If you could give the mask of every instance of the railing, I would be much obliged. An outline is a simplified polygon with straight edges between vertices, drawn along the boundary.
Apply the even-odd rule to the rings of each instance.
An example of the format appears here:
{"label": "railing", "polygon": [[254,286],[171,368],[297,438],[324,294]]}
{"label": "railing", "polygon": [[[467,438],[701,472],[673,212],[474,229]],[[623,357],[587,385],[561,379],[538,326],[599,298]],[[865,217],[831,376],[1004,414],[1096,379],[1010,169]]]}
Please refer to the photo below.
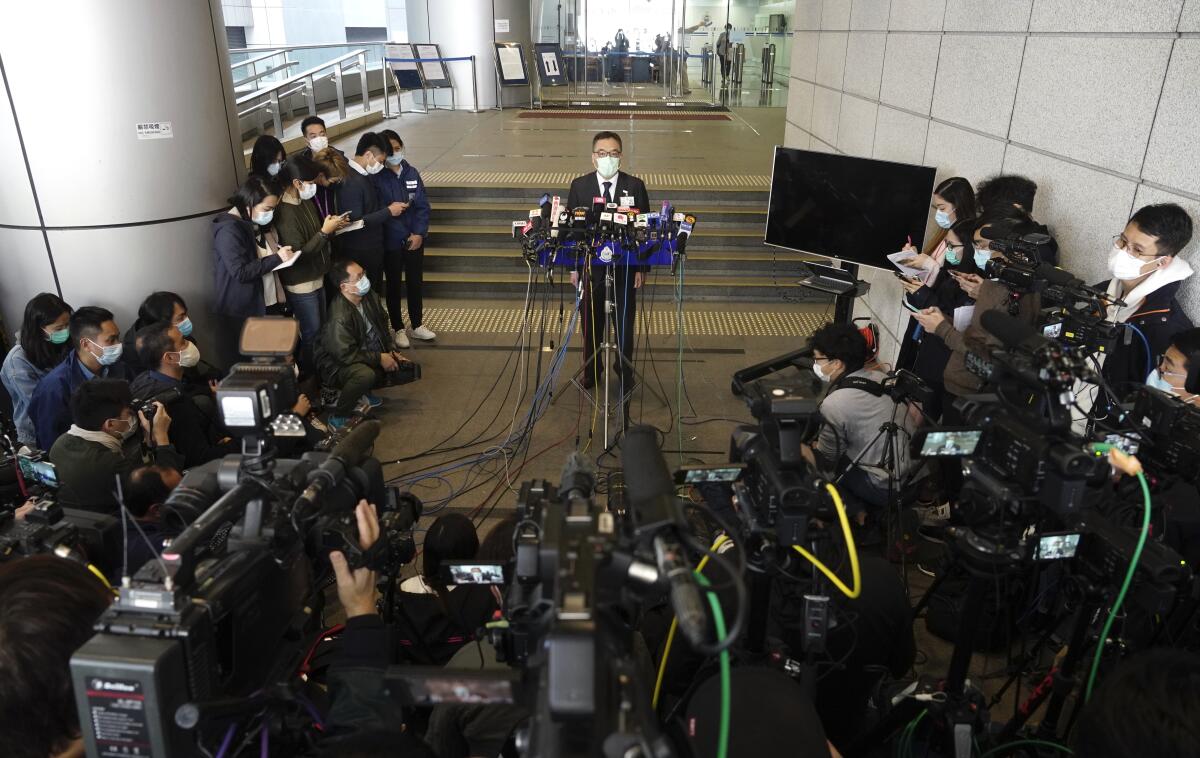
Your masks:
{"label": "railing", "polygon": [[[346,104],[343,83],[344,74],[349,70],[359,69],[363,111],[370,111],[370,97],[367,79],[367,49],[361,48],[316,66],[276,83],[265,86],[236,99],[239,119],[263,110],[270,112],[276,136],[282,139],[283,131],[280,100],[299,92],[303,93],[309,113],[316,116],[316,81],[329,77],[335,85],[339,117],[343,121],[346,117]],[[284,49],[285,53],[298,48],[335,47],[346,47],[346,45],[326,45],[322,46],[295,46]],[[233,64],[233,68],[254,64],[258,61],[244,61]],[[267,71],[260,75],[252,76],[248,81],[253,81],[266,76]],[[274,68],[279,70],[297,62],[293,61]],[[332,68],[331,74],[317,77],[323,72]],[[272,56],[260,56],[260,61]]]}

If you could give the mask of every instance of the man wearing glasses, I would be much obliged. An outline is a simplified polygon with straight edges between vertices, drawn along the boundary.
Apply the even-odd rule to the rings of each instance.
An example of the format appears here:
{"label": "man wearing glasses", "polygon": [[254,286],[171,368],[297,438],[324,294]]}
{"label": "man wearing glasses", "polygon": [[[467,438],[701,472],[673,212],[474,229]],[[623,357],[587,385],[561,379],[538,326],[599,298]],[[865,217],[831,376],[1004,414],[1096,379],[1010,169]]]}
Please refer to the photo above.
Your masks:
{"label": "man wearing glasses", "polygon": [[1156,356],[1166,353],[1173,335],[1193,326],[1175,296],[1183,281],[1193,274],[1193,268],[1179,255],[1192,238],[1193,221],[1183,208],[1175,204],[1160,204],[1142,207],[1130,218],[1122,233],[1115,236],[1108,257],[1108,270],[1112,278],[1098,286],[1106,289],[1110,299],[1122,299],[1126,306],[1109,306],[1107,317],[1109,321],[1128,325],[1104,362],[1103,374],[1120,396],[1129,390],[1128,385],[1144,383],[1155,367]]}
{"label": "man wearing glasses", "polygon": [[[614,132],[602,131],[593,136],[592,161],[595,171],[576,178],[572,183],[568,198],[568,208],[593,207],[594,199],[603,197],[605,202],[636,209],[643,214],[649,212],[650,201],[643,181],[620,170],[622,143],[620,136]],[[589,389],[595,385],[605,368],[595,359],[605,331],[605,265],[588,266],[581,260],[571,272],[571,284],[577,288],[583,279],[583,299],[581,313],[584,342],[584,369],[580,384]],[[636,292],[642,285],[648,267],[628,265],[618,259],[614,269],[615,334],[609,336],[615,339],[625,360],[624,367],[618,358],[611,368],[620,371],[621,395],[626,397],[633,388],[633,351],[635,334]]]}

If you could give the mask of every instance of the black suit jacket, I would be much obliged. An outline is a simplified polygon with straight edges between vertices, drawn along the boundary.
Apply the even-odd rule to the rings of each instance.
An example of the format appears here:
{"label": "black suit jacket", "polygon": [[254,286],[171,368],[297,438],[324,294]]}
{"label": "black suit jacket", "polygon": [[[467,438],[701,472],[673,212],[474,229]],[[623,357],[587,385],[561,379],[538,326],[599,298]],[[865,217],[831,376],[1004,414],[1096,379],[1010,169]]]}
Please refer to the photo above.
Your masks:
{"label": "black suit jacket", "polygon": [[[612,191],[613,201],[619,205],[622,197],[633,197],[634,201],[633,205],[642,213],[651,213],[649,198],[644,181],[620,170],[614,180]],[[599,196],[600,188],[595,171],[573,179],[568,196],[567,207],[571,209],[582,207],[591,208],[593,198]],[[649,267],[643,266],[636,269],[645,272]],[[577,264],[576,270],[583,268]]]}

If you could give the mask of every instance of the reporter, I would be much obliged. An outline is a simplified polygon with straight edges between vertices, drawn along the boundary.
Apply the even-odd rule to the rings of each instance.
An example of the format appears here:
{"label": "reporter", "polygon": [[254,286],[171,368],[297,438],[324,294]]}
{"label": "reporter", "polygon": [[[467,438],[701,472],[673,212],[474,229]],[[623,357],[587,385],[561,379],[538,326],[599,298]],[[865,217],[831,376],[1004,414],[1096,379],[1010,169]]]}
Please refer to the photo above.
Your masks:
{"label": "reporter", "polygon": [[1125,306],[1110,306],[1106,315],[1108,321],[1128,326],[1104,360],[1103,375],[1120,393],[1122,386],[1141,382],[1153,368],[1155,357],[1167,349],[1171,335],[1191,327],[1192,323],[1176,297],[1184,281],[1192,276],[1194,270],[1180,255],[1192,238],[1193,222],[1187,211],[1175,204],[1146,205],[1134,213],[1121,233],[1113,237],[1113,246],[1108,255],[1108,269],[1113,278],[1096,285],[1106,291],[1110,299],[1120,298],[1126,302]]}
{"label": "reporter", "polygon": [[1190,328],[1172,335],[1167,349],[1159,358],[1157,366],[1146,379],[1146,384],[1154,388],[1175,395],[1182,401],[1191,405],[1200,405],[1200,394],[1190,394],[1185,388],[1189,373],[1200,370],[1200,328]]}
{"label": "reporter", "polygon": [[283,164],[287,157],[286,151],[282,143],[275,136],[263,134],[256,139],[252,149],[251,156],[250,175],[259,177],[270,184],[275,184]]}
{"label": "reporter", "polygon": [[272,271],[281,264],[291,260],[295,254],[290,246],[280,245],[277,234],[270,228],[279,204],[277,190],[262,177],[251,175],[228,201],[231,209],[213,219],[214,297],[213,311],[216,317],[214,327],[218,349],[217,361],[228,367],[239,360],[238,341],[242,325],[246,318],[266,315],[268,310],[281,308],[286,299],[282,279]]}
{"label": "reporter", "polygon": [[[166,291],[157,291],[148,296],[139,307],[137,319],[124,335],[122,359],[128,364],[135,375],[154,368],[156,364],[146,364],[141,357],[135,343],[138,331],[153,324],[166,323],[176,327],[182,336],[189,343],[195,346],[194,327],[186,302],[177,293]],[[220,378],[221,372],[215,367],[203,361],[198,361],[195,365],[186,367],[184,381],[193,391],[210,392],[210,382]]]}
{"label": "reporter", "polygon": [[451,513],[440,516],[430,526],[424,539],[422,572],[400,584],[399,603],[403,610],[397,630],[400,659],[427,665],[445,665],[457,650],[475,638],[476,630],[491,619],[498,606],[489,588],[481,585],[447,585],[441,577],[442,567],[446,562],[475,560],[479,547],[479,540],[472,521],[462,514]]}
{"label": "reporter", "polygon": [[130,473],[128,485],[124,490],[124,503],[129,512],[129,519],[124,521],[126,564],[131,575],[162,551],[164,540],[175,535],[172,531],[166,530],[159,518],[159,509],[183,478],[178,469],[159,465],[149,465],[136,468]]}
{"label": "reporter", "polygon": [[276,211],[275,226],[281,244],[297,251],[301,257],[295,264],[279,273],[287,294],[287,301],[300,325],[302,343],[307,350],[312,349],[326,315],[326,299],[323,291],[324,277],[331,265],[331,237],[347,223],[342,217],[319,213],[313,201],[321,171],[312,160],[301,155],[292,155],[285,164],[280,175],[285,186]]}
{"label": "reporter", "polygon": [[35,388],[40,380],[64,359],[71,349],[69,324],[72,308],[57,295],[50,293],[39,293],[26,304],[18,342],[6,355],[0,368],[0,381],[8,392],[13,404],[13,419],[19,444],[37,447],[36,431],[29,410]]}
{"label": "reporter", "polygon": [[69,666],[70,656],[93,635],[93,624],[113,598],[101,582],[79,563],[49,555],[39,555],[0,565],[0,743],[0,754],[9,758],[61,758],[83,756],[83,745]]}
{"label": "reporter", "polygon": [[362,228],[339,235],[335,242],[335,254],[342,259],[353,259],[365,269],[369,278],[382,284],[384,277],[384,230],[389,220],[403,213],[407,205],[398,201],[387,203],[381,201],[374,178],[384,170],[388,151],[380,137],[371,131],[360,136],[355,155],[349,162],[349,168],[338,191],[338,210],[348,212],[350,222],[362,222]]}
{"label": "reporter", "polygon": [[828,323],[816,331],[810,339],[816,376],[828,385],[819,407],[822,423],[816,444],[802,447],[801,454],[827,477],[842,473],[839,487],[847,501],[847,511],[863,524],[867,509],[878,510],[887,506],[889,474],[893,475],[897,494],[909,470],[911,463],[905,438],[901,439],[892,461],[884,460],[886,436],[879,434],[882,425],[895,421],[906,439],[916,427],[906,410],[899,408],[883,388],[884,373],[863,368],[869,353],[866,341],[858,330],[850,325]]}
{"label": "reporter", "polygon": [[384,139],[389,150],[386,160],[388,169],[376,175],[375,180],[381,203],[390,205],[397,202],[406,205],[403,213],[388,220],[384,232],[384,263],[387,281],[386,301],[391,325],[395,333],[395,346],[406,350],[410,345],[403,319],[400,291],[405,288],[410,322],[414,338],[433,341],[437,335],[423,325],[423,266],[424,242],[428,232],[431,208],[420,173],[406,159],[403,142],[393,130],[383,130],[378,135]]}
{"label": "reporter", "polygon": [[185,467],[183,458],[170,443],[168,433],[172,420],[165,408],[158,403],[152,426],[140,412],[135,416],[130,406],[132,399],[128,383],[120,380],[95,379],[80,386],[71,397],[70,410],[73,423],[67,432],[60,436],[49,450],[49,459],[55,466],[60,484],[58,499],[62,506],[113,514],[119,509],[114,478],[119,476],[127,484],[129,474],[144,463],[141,444],[136,437],[139,421],[146,441],[155,443],[149,456],[151,462],[181,470]]}

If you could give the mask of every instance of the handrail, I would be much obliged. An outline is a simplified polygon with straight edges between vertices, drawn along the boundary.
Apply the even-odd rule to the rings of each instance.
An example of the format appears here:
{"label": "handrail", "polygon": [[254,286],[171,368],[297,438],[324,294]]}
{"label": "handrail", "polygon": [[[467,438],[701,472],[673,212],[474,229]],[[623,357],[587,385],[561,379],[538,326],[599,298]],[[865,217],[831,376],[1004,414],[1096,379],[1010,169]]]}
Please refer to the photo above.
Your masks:
{"label": "handrail", "polygon": [[234,88],[257,80],[299,64],[299,61],[287,61],[287,62],[271,68],[262,72],[234,82]]}
{"label": "handrail", "polygon": [[[254,64],[286,52],[283,48],[266,54],[234,63],[231,63],[231,71],[243,67]],[[250,52],[241,48],[237,50],[229,50],[230,54],[245,52]]]}
{"label": "handrail", "polygon": [[366,49],[360,49],[307,70],[282,81],[237,98],[234,104],[239,105],[251,102],[259,97],[271,94],[273,92],[301,81],[322,71],[340,64],[349,58],[357,58],[361,55],[366,55]]}
{"label": "handrail", "polygon": [[388,41],[378,41],[376,42],[350,43],[349,42],[276,46],[258,46],[234,49],[229,50],[230,54],[243,53],[251,53],[259,51],[273,50],[277,52],[281,52],[294,50],[317,49],[325,49],[337,47],[353,47],[357,45],[377,45],[392,44]]}

